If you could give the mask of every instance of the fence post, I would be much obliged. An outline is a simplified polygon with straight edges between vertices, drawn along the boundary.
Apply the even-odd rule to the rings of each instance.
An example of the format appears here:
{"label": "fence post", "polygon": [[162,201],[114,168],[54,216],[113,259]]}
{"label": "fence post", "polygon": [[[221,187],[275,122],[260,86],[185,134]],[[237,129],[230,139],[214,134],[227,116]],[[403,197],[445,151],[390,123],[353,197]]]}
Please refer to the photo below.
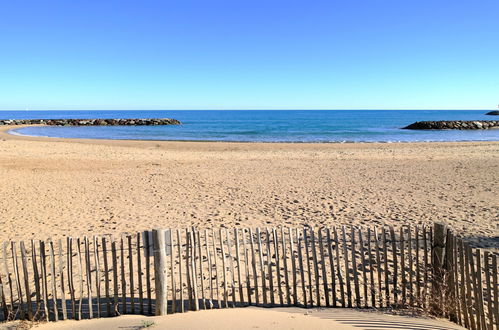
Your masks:
{"label": "fence post", "polygon": [[443,295],[444,291],[443,288],[445,271],[444,268],[444,254],[446,247],[446,238],[447,234],[446,225],[439,223],[434,223],[434,235],[432,247],[432,266],[433,270],[432,289],[432,297],[431,310],[435,315],[440,316],[443,314]]}
{"label": "fence post", "polygon": [[167,296],[166,267],[166,250],[165,231],[161,229],[156,229],[152,231],[153,237],[154,272],[155,278],[156,306],[155,311],[155,315],[167,315]]}

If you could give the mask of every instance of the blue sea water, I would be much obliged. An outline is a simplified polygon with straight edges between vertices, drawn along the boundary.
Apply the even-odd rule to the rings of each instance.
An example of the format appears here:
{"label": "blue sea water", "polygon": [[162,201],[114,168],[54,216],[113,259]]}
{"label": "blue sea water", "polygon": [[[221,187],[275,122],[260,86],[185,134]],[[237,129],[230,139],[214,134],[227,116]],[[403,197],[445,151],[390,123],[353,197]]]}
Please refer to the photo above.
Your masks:
{"label": "blue sea water", "polygon": [[479,110],[455,111],[451,110],[321,110],[314,111],[298,110],[204,111],[145,111],[0,111],[0,119],[49,119],[72,118],[160,118],[165,117],[179,119],[183,124],[179,126],[140,126],[56,127],[31,127],[16,129],[14,133],[35,136],[102,139],[173,140],[210,141],[277,142],[408,142],[431,141],[499,141],[499,130],[404,130],[400,128],[417,121],[428,120],[492,120],[497,118],[483,114],[487,111]]}

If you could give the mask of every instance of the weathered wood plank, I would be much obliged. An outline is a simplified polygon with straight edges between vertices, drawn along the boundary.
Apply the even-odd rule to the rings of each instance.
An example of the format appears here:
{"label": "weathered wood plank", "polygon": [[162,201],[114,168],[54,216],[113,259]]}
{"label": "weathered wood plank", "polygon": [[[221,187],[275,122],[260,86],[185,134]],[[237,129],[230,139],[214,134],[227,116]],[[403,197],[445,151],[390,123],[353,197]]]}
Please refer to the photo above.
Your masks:
{"label": "weathered wood plank", "polygon": [[[137,264],[137,270],[138,284],[139,306],[139,314],[144,315],[144,311],[143,280],[142,262],[141,251],[143,249],[141,246],[141,236],[142,236],[140,232],[138,232],[136,236],[136,242]],[[173,248],[172,250],[172,257],[173,255]],[[172,276],[172,280],[173,282],[173,278]]]}
{"label": "weathered wood plank", "polygon": [[256,306],[259,306],[259,288],[258,281],[257,262],[256,255],[254,245],[254,237],[252,228],[250,228],[249,231],[252,260],[251,264],[252,264],[253,273],[253,277],[255,294],[255,300]]}
{"label": "weathered wood plank", "polygon": [[96,299],[97,317],[100,318],[101,316],[101,279],[100,272],[99,251],[99,247],[98,242],[96,237],[94,235],[93,240],[93,249],[94,257],[95,275],[95,279]]}
{"label": "weathered wood plank", "polygon": [[469,279],[466,277],[465,264],[465,254],[463,246],[462,240],[458,239],[457,241],[459,257],[460,276],[461,278],[460,284],[461,288],[460,293],[460,297],[461,305],[464,322],[464,326],[467,328],[471,327],[468,311],[467,293],[466,290],[467,286],[466,283]]}
{"label": "weathered wood plank", "polygon": [[332,246],[333,242],[331,238],[331,232],[330,227],[326,229],[327,240],[327,244],[329,261],[331,277],[331,281],[332,301],[332,305],[333,307],[337,307],[337,301],[336,284],[335,259],[333,256]]}
{"label": "weathered wood plank", "polygon": [[10,247],[11,245],[11,252],[13,264],[13,270],[14,274],[15,286],[17,291],[18,307],[18,313],[21,320],[25,320],[24,302],[21,282],[19,270],[18,263],[17,251],[15,242],[12,241]]}
{"label": "weathered wood plank", "polygon": [[360,288],[359,283],[358,275],[357,262],[356,253],[357,255],[356,247],[355,230],[354,226],[350,226],[351,228],[351,238],[350,236],[351,244],[352,268],[354,282],[355,298],[356,307],[360,308],[361,306]]}
{"label": "weathered wood plank", "polygon": [[144,245],[145,251],[144,255],[146,275],[145,274],[146,282],[146,290],[148,313],[149,315],[153,314],[152,309],[152,299],[151,276],[151,250],[153,244],[152,235],[152,231],[145,231],[144,234]]}
{"label": "weathered wood plank", "polygon": [[353,307],[352,302],[352,295],[350,275],[350,269],[348,253],[348,249],[346,237],[346,229],[344,225],[342,227],[342,241],[344,257],[345,275],[346,284],[347,290],[347,303],[348,301],[347,307],[352,308]]}
{"label": "weathered wood plank", "polygon": [[303,259],[302,246],[302,242],[303,240],[298,229],[296,229],[297,248],[298,250],[298,257],[300,272],[302,288],[303,298],[303,303],[305,307],[308,307],[307,295],[306,292],[305,275]]}
{"label": "weathered wood plank", "polygon": [[193,300],[193,304],[192,309],[195,311],[199,311],[199,299],[198,290],[196,265],[195,260],[195,256],[194,252],[196,248],[195,243],[194,237],[194,233],[193,231],[189,231],[188,248],[190,259],[190,264],[189,264],[192,277]]}
{"label": "weathered wood plank", "polygon": [[50,270],[51,274],[52,292],[52,302],[54,318],[54,322],[59,320],[58,306],[57,301],[57,290],[56,275],[55,256],[54,245],[52,239],[49,240],[50,261],[51,265]]}
{"label": "weathered wood plank", "polygon": [[336,227],[333,227],[334,240],[335,244],[336,258],[336,266],[338,276],[338,280],[340,288],[340,295],[341,299],[340,304],[341,302],[342,307],[346,307],[345,291],[344,284],[344,280],[342,275],[342,271],[340,261],[340,254],[339,239]]}
{"label": "weathered wood plank", "polygon": [[498,259],[497,255],[493,255],[492,264],[492,280],[494,296],[494,310],[493,312],[495,316],[495,321],[496,329],[499,329],[499,287],[498,280],[499,282],[498,275],[498,263],[497,259]]}
{"label": "weathered wood plank", "polygon": [[402,296],[401,301],[401,306],[405,306],[406,305],[407,297],[407,287],[406,289],[407,284],[405,264],[405,241],[404,237],[405,235],[403,226],[401,226],[400,229],[400,257],[401,279],[401,286],[402,284],[401,292]]}
{"label": "weathered wood plank", "polygon": [[[173,235],[173,230],[169,229],[167,233],[168,234],[170,247],[169,249],[170,253],[170,269],[171,283],[172,301],[172,305],[171,310],[172,314],[176,312],[177,304],[176,291],[175,268],[175,256],[174,258],[175,253]],[[141,272],[140,251],[140,247],[138,250],[138,258],[139,280],[139,301],[142,301],[142,285]],[[141,304],[142,307],[142,303]]]}
{"label": "weathered wood plank", "polygon": [[230,279],[232,298],[232,307],[236,307],[236,290],[235,281],[234,266],[232,252],[232,245],[230,237],[230,233],[231,232],[226,229],[227,246],[228,250],[229,263],[230,273],[231,274]]}
{"label": "weathered wood plank", "polygon": [[490,275],[490,274],[489,252],[485,250],[484,254],[484,265],[486,289],[487,299],[486,298],[487,303],[488,326],[491,329],[495,328],[494,327],[494,319],[493,302]]}
{"label": "weathered wood plank", "polygon": [[66,299],[65,285],[64,276],[64,268],[65,264],[63,256],[63,244],[61,239],[59,239],[58,242],[58,250],[59,264],[59,268],[58,273],[60,281],[61,299],[62,315],[62,319],[65,320],[68,318],[67,312]]}
{"label": "weathered wood plank", "polygon": [[252,304],[251,292],[252,294],[251,287],[251,277],[250,273],[251,273],[250,267],[251,267],[249,258],[249,254],[248,247],[246,241],[246,229],[243,228],[241,232],[242,234],[242,241],[245,258],[245,266],[246,284],[246,288],[248,300],[248,305]]}
{"label": "weathered wood plank", "polygon": [[[123,315],[127,313],[126,289],[127,287],[125,269],[125,248],[123,236],[120,236],[120,268],[121,290],[121,314]],[[156,306],[158,306],[158,303],[156,303]]]}
{"label": "weathered wood plank", "polygon": [[119,296],[118,273],[118,262],[117,249],[116,242],[114,238],[112,238],[111,241],[111,254],[112,258],[113,280],[113,316],[119,315]]}
{"label": "weathered wood plank", "polygon": [[365,257],[365,247],[363,237],[362,229],[358,228],[359,241],[362,267],[363,288],[364,300],[364,307],[367,308],[368,306],[368,285],[367,274],[366,270],[367,264]]}
{"label": "weathered wood plank", "polygon": [[320,285],[320,277],[318,265],[317,250],[315,235],[315,231],[313,227],[311,227],[310,230],[311,243],[312,257],[312,261],[314,270],[315,278],[315,287],[317,302],[317,306],[321,306]]}
{"label": "weathered wood plank", "polygon": [[293,232],[292,228],[288,228],[288,232],[290,243],[290,253],[292,269],[293,292],[293,304],[294,306],[298,306],[298,290],[297,271],[296,262],[295,247],[293,239]]}
{"label": "weathered wood plank", "polygon": [[308,285],[310,306],[312,307],[314,306],[313,285],[312,276],[312,272],[310,264],[310,254],[309,252],[310,246],[308,238],[307,227],[303,228],[304,245],[305,251],[306,261],[308,280]]}
{"label": "weathered wood plank", "polygon": [[229,299],[228,289],[227,282],[227,276],[226,257],[223,239],[222,229],[219,230],[220,240],[220,244],[222,255],[222,270],[223,280],[224,290],[223,297],[225,309],[229,307],[228,303]]}
{"label": "weathered wood plank", "polygon": [[368,256],[369,264],[370,287],[371,303],[371,307],[374,308],[376,307],[376,288],[374,278],[374,264],[373,266],[374,257],[372,253],[371,239],[371,229],[369,226],[367,233]]}
{"label": "weathered wood plank", "polygon": [[393,305],[399,304],[398,303],[398,266],[397,253],[396,238],[395,231],[393,226],[388,227],[390,231],[391,249],[392,247],[393,275],[392,277],[393,281]]}
{"label": "weathered wood plank", "polygon": [[291,295],[291,289],[289,279],[288,268],[288,264],[287,260],[288,258],[286,253],[287,249],[286,244],[286,238],[285,231],[283,226],[281,226],[281,230],[282,252],[282,258],[284,269],[284,278],[285,284],[286,298],[287,304],[288,306],[292,304]]}
{"label": "weathered wood plank", "polygon": [[331,306],[329,296],[329,291],[327,275],[326,266],[326,260],[324,252],[323,236],[322,232],[322,228],[319,228],[318,231],[319,246],[321,262],[321,267],[323,284],[325,303],[326,307],[330,307]]}
{"label": "weathered wood plank", "polygon": [[199,259],[199,272],[200,276],[201,296],[201,305],[203,309],[207,309],[206,298],[205,293],[204,278],[203,259],[202,255],[201,240],[200,232],[196,230],[193,230],[193,235],[198,237],[195,240],[197,244],[198,253]]}
{"label": "weathered wood plank", "polygon": [[377,268],[378,300],[378,307],[381,308],[383,307],[382,282],[382,275],[381,258],[380,254],[381,246],[380,247],[378,232],[377,227],[374,227],[374,240],[375,244],[376,264]]}
{"label": "weathered wood plank", "polygon": [[[23,271],[25,292],[26,294],[27,310],[28,320],[33,320],[33,314],[31,296],[30,288],[29,275],[27,261],[27,255],[24,243],[22,240],[20,243],[21,259]],[[3,292],[2,295],[2,301],[4,300],[3,297]]]}
{"label": "weathered wood plank", "polygon": [[234,228],[235,245],[236,251],[236,262],[238,279],[239,295],[239,302],[242,307],[244,304],[243,286],[242,279],[241,267],[240,256],[240,250],[239,233],[238,228]]}
{"label": "weathered wood plank", "polygon": [[205,244],[207,260],[209,267],[208,266],[209,275],[210,295],[210,299],[208,305],[209,308],[212,309],[214,305],[214,288],[213,284],[214,280],[213,275],[213,267],[210,250],[209,247],[209,234],[208,229],[205,229]]}
{"label": "weathered wood plank", "polygon": [[271,244],[270,242],[271,238],[270,233],[268,228],[266,228],[266,250],[267,262],[269,281],[270,306],[275,306],[274,284],[273,277],[272,263]]}
{"label": "weathered wood plank", "polygon": [[109,271],[109,267],[107,253],[107,249],[106,238],[102,237],[101,241],[103,253],[104,276],[104,287],[106,302],[106,316],[111,316],[111,304],[110,287],[109,282],[110,284]]}
{"label": "weathered wood plank", "polygon": [[277,232],[275,228],[272,229],[273,235],[274,248],[274,252],[276,263],[276,268],[277,280],[278,288],[279,302],[282,307],[284,304],[284,300],[281,279],[281,266],[279,249],[279,245]]}
{"label": "weathered wood plank", "polygon": [[183,313],[185,312],[185,307],[183,295],[184,289],[183,281],[182,262],[183,264],[182,257],[183,259],[182,251],[181,247],[182,247],[181,235],[180,230],[176,229],[177,243],[177,252],[178,256],[179,272],[179,281],[180,307],[180,312]]}
{"label": "weathered wood plank", "polygon": [[154,268],[155,290],[156,302],[155,315],[159,316],[167,314],[167,284],[166,277],[167,271],[166,266],[167,260],[166,252],[165,231],[162,229],[156,229],[152,231],[153,235]]}
{"label": "weathered wood plank", "polygon": [[261,273],[262,289],[263,304],[267,306],[267,294],[266,277],[266,273],[264,265],[263,253],[262,249],[261,236],[260,228],[256,228],[257,241],[259,256],[260,269]]}
{"label": "weathered wood plank", "polygon": [[134,274],[135,276],[133,261],[133,251],[132,238],[131,234],[126,236],[128,248],[128,260],[130,292],[130,305],[131,307],[130,312],[135,315],[135,299],[134,278]]}
{"label": "weathered wood plank", "polygon": [[[8,264],[7,253],[7,249],[8,243],[4,241],[3,246],[3,258],[4,270],[7,278],[8,288],[9,286],[10,301],[9,314],[10,314],[14,313],[14,304],[13,289],[12,280],[9,269]],[[14,315],[15,318],[15,313]]]}
{"label": "weathered wood plank", "polygon": [[[49,322],[48,295],[47,275],[46,266],[46,261],[45,242],[43,241],[39,241],[40,259],[40,268],[41,272],[42,294],[44,313],[44,319]],[[81,320],[81,315],[79,317]]]}
{"label": "weathered wood plank", "polygon": [[386,228],[383,226],[381,229],[382,238],[383,254],[384,265],[385,293],[385,297],[386,307],[390,306],[390,291],[389,278],[388,253],[387,247],[386,232]]}
{"label": "weathered wood plank", "polygon": [[416,270],[415,268],[416,274],[416,302],[419,306],[421,299],[421,282],[420,261],[420,254],[419,233],[419,227],[415,225],[415,262]]}
{"label": "weathered wood plank", "polygon": [[[77,318],[76,308],[75,289],[74,285],[73,268],[73,240],[70,236],[67,239],[67,266],[68,284],[68,288],[70,296],[71,314],[72,318],[75,319]],[[33,259],[34,263],[33,264],[34,268],[36,269],[36,253],[33,253]],[[40,286],[37,280],[35,280],[35,284],[38,292],[40,290]],[[32,241],[32,251],[35,251],[34,246]],[[37,303],[37,311],[39,307]],[[37,278],[37,275],[35,275],[35,279]],[[39,298],[37,296],[37,301]],[[34,273],[37,274],[37,271]]]}

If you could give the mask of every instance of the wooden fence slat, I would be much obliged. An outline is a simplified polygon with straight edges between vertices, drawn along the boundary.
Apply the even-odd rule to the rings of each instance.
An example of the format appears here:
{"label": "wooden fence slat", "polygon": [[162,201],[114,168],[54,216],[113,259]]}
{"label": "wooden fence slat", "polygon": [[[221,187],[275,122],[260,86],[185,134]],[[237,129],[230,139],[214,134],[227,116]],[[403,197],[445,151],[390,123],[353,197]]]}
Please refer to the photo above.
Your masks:
{"label": "wooden fence slat", "polygon": [[476,295],[478,302],[478,308],[481,322],[482,326],[483,329],[487,329],[487,325],[485,313],[484,309],[483,288],[482,272],[481,253],[480,249],[476,249],[476,270],[475,275],[477,286],[477,295]]}
{"label": "wooden fence slat", "polygon": [[488,327],[491,329],[495,328],[494,327],[494,319],[493,304],[490,275],[489,254],[489,252],[488,251],[484,251],[484,265],[486,289],[487,296],[486,297],[488,311],[487,316],[488,314],[489,323]]}
{"label": "wooden fence slat", "polygon": [[[455,286],[453,277],[454,273],[452,268],[454,264],[453,255],[454,257],[453,248],[453,235],[451,230],[447,230],[446,244],[445,249],[445,263],[444,261],[445,277],[446,282],[445,285],[445,298],[444,303],[447,310],[446,315],[452,322],[457,323],[456,297],[455,297],[453,288]],[[417,298],[417,289],[416,291],[416,296]],[[416,229],[416,235],[417,233],[417,227]],[[416,298],[416,303],[418,301]]]}
{"label": "wooden fence slat", "polygon": [[250,273],[251,273],[250,268],[249,254],[248,247],[246,241],[246,229],[243,228],[241,232],[242,236],[242,241],[245,259],[245,268],[246,282],[246,286],[248,301],[248,306],[252,304],[251,292],[251,288]]}
{"label": "wooden fence slat", "polygon": [[135,297],[134,282],[134,278],[135,272],[134,274],[133,259],[133,255],[132,248],[133,250],[132,241],[132,237],[131,235],[127,235],[128,255],[129,276],[130,292],[130,305],[131,307],[130,312],[135,315]]}
{"label": "wooden fence slat", "polygon": [[44,319],[45,321],[49,321],[48,298],[48,294],[47,283],[46,279],[47,279],[45,256],[45,242],[41,241],[39,241],[40,261],[40,278],[42,286],[42,295],[44,314]]}
{"label": "wooden fence slat", "polygon": [[216,248],[216,232],[212,230],[212,241],[213,255],[215,262],[214,261],[215,271],[215,275],[216,291],[218,307],[219,309],[223,307],[222,306],[220,296],[220,287],[218,271],[218,254]]}
{"label": "wooden fence slat", "polygon": [[473,299],[475,310],[475,318],[476,324],[478,329],[483,329],[482,317],[480,307],[480,299],[479,293],[477,273],[472,248],[466,243],[467,258],[470,268],[470,273],[471,277],[470,279],[473,285]]}
{"label": "wooden fence slat", "polygon": [[8,321],[9,317],[9,309],[8,309],[6,297],[4,289],[4,285],[2,280],[2,276],[0,274],[0,300],[2,304],[3,311],[4,321]]}
{"label": "wooden fence slat", "polygon": [[310,254],[309,252],[310,246],[308,238],[307,227],[304,227],[303,230],[304,244],[306,260],[307,269],[308,281],[308,285],[310,306],[312,307],[314,306],[313,285],[312,276],[312,272],[310,264]]}
{"label": "wooden fence slat", "polygon": [[148,314],[151,315],[152,313],[152,300],[151,293],[152,295],[151,282],[151,271],[150,267],[151,259],[152,237],[152,231],[145,231],[144,234],[144,253],[146,276],[145,274],[146,282],[146,291],[148,310]]}
{"label": "wooden fence slat", "polygon": [[266,276],[266,271],[264,265],[263,253],[262,249],[261,236],[260,228],[256,228],[257,241],[259,254],[260,267],[262,284],[262,288],[263,304],[267,306],[267,295]]}
{"label": "wooden fence slat", "polygon": [[399,234],[400,238],[400,257],[401,279],[401,287],[402,285],[401,292],[402,295],[401,300],[401,306],[405,306],[406,305],[407,297],[407,291],[406,289],[407,283],[405,267],[405,245],[403,225],[402,227],[401,225]]}
{"label": "wooden fence slat", "polygon": [[12,241],[10,247],[11,245],[11,252],[13,264],[13,266],[15,285],[17,292],[18,303],[18,307],[17,309],[21,320],[25,320],[24,302],[22,290],[19,270],[18,266],[18,262],[16,246],[15,242]]}
{"label": "wooden fence slat", "polygon": [[51,265],[50,270],[51,274],[52,292],[52,303],[53,307],[54,321],[58,321],[59,319],[57,301],[57,290],[56,275],[55,256],[54,245],[52,239],[50,239],[49,242],[50,259]]}
{"label": "wooden fence slat", "polygon": [[[123,315],[127,313],[126,289],[127,287],[125,269],[125,246],[123,237],[121,234],[120,239],[120,268],[121,290],[121,314]],[[156,303],[156,306],[158,306],[158,303]]]}
{"label": "wooden fence slat", "polygon": [[[139,313],[144,316],[144,311],[143,290],[143,280],[142,263],[141,250],[143,250],[141,246],[141,234],[139,231],[136,236],[136,241],[137,247],[136,245],[137,261],[137,268],[138,284],[139,306]],[[172,257],[173,255],[173,248],[172,250]],[[107,287],[106,290],[107,292]],[[107,298],[107,293],[106,296]]]}
{"label": "wooden fence slat", "polygon": [[213,267],[210,250],[209,247],[209,234],[208,229],[205,229],[205,242],[207,261],[209,266],[208,269],[209,273],[210,293],[210,298],[208,306],[211,310],[213,308],[214,300],[214,293],[213,280],[214,282],[213,275]]}
{"label": "wooden fence slat", "polygon": [[227,283],[227,276],[226,257],[225,250],[224,246],[223,241],[222,229],[219,230],[220,239],[220,243],[222,254],[222,272],[223,276],[224,292],[223,296],[224,298],[224,304],[225,308],[229,308],[228,302],[229,298]]}
{"label": "wooden fence slat", "polygon": [[293,292],[293,304],[294,306],[298,306],[298,288],[297,273],[296,260],[295,251],[295,247],[293,239],[293,232],[292,228],[288,228],[288,232],[290,243],[290,250],[291,264],[292,270]]}
{"label": "wooden fence slat", "polygon": [[287,249],[286,244],[286,238],[285,231],[283,226],[281,226],[281,230],[282,252],[282,258],[284,269],[284,278],[285,284],[286,296],[287,306],[292,305],[291,298],[291,291],[289,279],[288,268],[288,264],[287,260],[288,258],[286,252]]}
{"label": "wooden fence slat", "polygon": [[477,320],[475,312],[473,310],[474,303],[473,302],[473,288],[472,290],[473,278],[470,269],[471,262],[469,257],[467,245],[460,240],[460,248],[463,252],[464,257],[465,272],[465,276],[464,283],[466,283],[466,289],[467,293],[466,297],[468,309],[469,320],[471,329],[476,329]]}
{"label": "wooden fence slat", "polygon": [[359,239],[360,251],[362,267],[363,288],[364,302],[364,307],[367,308],[368,306],[368,283],[366,269],[367,265],[365,257],[365,248],[362,230],[359,226],[358,231]]}
{"label": "wooden fence slat", "polygon": [[408,247],[408,254],[407,252],[408,260],[408,275],[409,279],[408,284],[409,298],[409,302],[410,306],[414,306],[414,302],[415,294],[414,296],[413,275],[413,265],[412,244],[412,230],[410,226],[407,227],[408,235],[407,239]]}
{"label": "wooden fence slat", "polygon": [[311,244],[312,256],[312,260],[314,269],[315,279],[315,287],[317,303],[316,305],[319,307],[321,306],[320,287],[320,277],[318,265],[317,250],[316,242],[315,237],[315,231],[313,227],[311,227],[310,230]]}
{"label": "wooden fence slat", "polygon": [[256,306],[260,305],[259,304],[259,292],[258,279],[256,255],[254,246],[253,231],[251,227],[249,230],[250,240],[250,244],[252,256],[252,260],[253,278],[254,282],[255,296]]}
{"label": "wooden fence slat", "polygon": [[226,229],[225,229],[227,241],[228,251],[229,263],[231,278],[230,283],[231,283],[232,303],[232,307],[236,307],[236,292],[235,281],[234,266],[232,252],[232,246],[230,238],[230,233],[231,232]]}
{"label": "wooden fence slat", "polygon": [[386,232],[386,228],[383,226],[381,229],[382,238],[383,254],[384,266],[385,294],[385,302],[387,307],[389,307],[391,303],[390,302],[390,292],[389,277],[388,254],[387,247]]}
{"label": "wooden fence slat", "polygon": [[166,253],[166,243],[165,230],[161,229],[154,229],[153,232],[153,245],[154,267],[155,292],[156,300],[155,315],[159,316],[163,315],[167,315],[168,312],[167,289],[168,291],[166,277],[167,272],[166,261],[167,258]]}
{"label": "wooden fence slat", "polygon": [[374,256],[372,255],[371,236],[371,228],[369,227],[368,226],[367,237],[368,252],[369,268],[370,283],[371,303],[371,307],[374,308],[376,307],[376,296],[375,294],[376,290],[374,278],[374,265],[373,267]]}
{"label": "wooden fence slat", "polygon": [[396,238],[395,231],[392,225],[389,228],[390,232],[391,246],[392,250],[393,272],[393,305],[397,305],[398,303],[398,268],[397,251]]}
{"label": "wooden fence slat", "polygon": [[[185,312],[185,306],[184,302],[183,295],[184,290],[183,285],[182,258],[182,252],[181,245],[182,247],[181,235],[180,230],[176,229],[177,242],[177,246],[178,250],[177,250],[179,266],[179,284],[180,306],[180,312],[183,313]],[[149,293],[149,288],[148,291]]]}
{"label": "wooden fence slat", "polygon": [[340,304],[341,302],[342,307],[346,307],[345,291],[344,286],[344,280],[342,275],[342,271],[340,261],[340,256],[339,239],[336,227],[333,227],[334,240],[335,244],[336,258],[338,279],[340,288],[340,295],[341,299]]}
{"label": "wooden fence slat", "polygon": [[238,228],[234,228],[234,233],[235,241],[237,270],[239,291],[239,300],[240,306],[244,306],[243,284],[242,281],[241,265],[240,258],[240,248],[239,233]]}
{"label": "wooden fence slat", "polygon": [[424,308],[426,308],[428,304],[427,303],[429,295],[429,275],[430,267],[428,258],[429,258],[428,250],[427,229],[424,225],[423,227],[423,241],[424,257],[423,255],[424,261],[424,297],[422,300],[422,304]]}
{"label": "wooden fence slat", "polygon": [[[31,296],[30,289],[29,276],[27,262],[27,255],[24,243],[22,240],[20,243],[21,258],[23,271],[24,281],[26,296],[27,308],[28,320],[33,320],[33,314]],[[2,293],[2,297],[3,299],[3,295]]]}
{"label": "wooden fence slat", "polygon": [[345,275],[346,284],[347,290],[347,298],[348,302],[347,307],[352,308],[353,307],[352,302],[351,279],[350,274],[350,268],[348,254],[348,249],[346,239],[346,229],[344,225],[342,227],[342,242],[344,255]]}
{"label": "wooden fence slat", "polygon": [[320,251],[321,265],[322,276],[323,282],[324,295],[326,307],[330,307],[329,291],[326,267],[326,261],[324,253],[324,246],[323,241],[322,228],[319,228],[318,231],[319,247]]}
{"label": "wooden fence slat", "polygon": [[195,311],[199,311],[199,300],[197,280],[197,273],[196,269],[197,269],[195,261],[195,250],[196,248],[194,238],[194,233],[193,231],[189,231],[188,248],[190,259],[190,270],[192,278],[193,300],[194,305],[193,306],[193,310]]}
{"label": "wooden fence slat", "polygon": [[303,240],[298,229],[296,229],[297,248],[298,250],[298,258],[300,271],[302,288],[303,298],[303,303],[305,307],[308,307],[307,295],[306,293],[305,276],[303,260],[302,245],[302,240]]}
{"label": "wooden fence slat", "polygon": [[419,306],[421,299],[421,284],[420,263],[420,257],[419,253],[420,248],[419,243],[419,228],[416,224],[415,229],[415,264],[416,270],[415,268],[416,274],[416,302]]}
{"label": "wooden fence slat", "polygon": [[357,251],[356,250],[355,229],[354,226],[351,226],[351,245],[352,265],[353,277],[354,281],[355,297],[356,307],[360,308],[361,306],[360,288],[359,285],[358,273],[356,255]]}
{"label": "wooden fence slat", "polygon": [[[75,292],[73,272],[73,240],[70,236],[67,239],[67,264],[68,284],[68,288],[70,296],[71,313],[72,319],[77,319],[76,306]],[[36,252],[33,255],[34,265],[35,270],[36,268]],[[39,283],[37,286],[37,291],[39,291]],[[34,247],[32,244],[32,249],[34,252]],[[35,281],[36,286],[37,281]],[[37,308],[38,311],[38,305]]]}
{"label": "wooden fence slat", "polygon": [[193,235],[198,237],[195,240],[197,244],[198,253],[199,257],[199,267],[200,275],[201,295],[201,300],[202,304],[201,305],[203,309],[207,309],[206,299],[205,295],[204,278],[203,261],[201,245],[201,239],[200,232],[196,230],[194,231],[193,229]]}
{"label": "wooden fence slat", "polygon": [[494,310],[493,312],[495,316],[495,324],[497,329],[499,329],[499,289],[498,280],[499,282],[498,275],[498,263],[497,259],[498,259],[497,255],[493,255],[492,264],[492,278],[494,297]]}
{"label": "wooden fence slat", "polygon": [[[170,271],[171,281],[172,303],[171,311],[173,315],[176,311],[177,305],[176,291],[175,270],[175,256],[174,258],[175,253],[173,235],[173,230],[169,228],[168,233],[170,247],[169,252],[170,250]],[[141,268],[140,248],[139,246],[137,251],[138,257],[138,270],[139,276],[138,280],[139,294],[139,302],[142,308],[142,287]],[[140,241],[137,241],[138,246]]]}
{"label": "wooden fence slat", "polygon": [[91,266],[90,264],[89,245],[88,239],[85,235],[84,240],[84,248],[85,264],[86,274],[87,296],[87,301],[89,317],[91,320],[93,317],[92,293],[91,280]]}
{"label": "wooden fence slat", "polygon": [[459,258],[460,275],[461,279],[460,284],[461,288],[460,293],[461,309],[462,308],[461,312],[463,315],[464,323],[465,328],[471,328],[468,312],[468,306],[466,292],[466,287],[467,287],[466,283],[469,279],[465,276],[465,264],[463,247],[461,239],[457,239],[458,254]]}
{"label": "wooden fence slat", "polygon": [[110,282],[109,273],[109,268],[107,255],[107,251],[106,238],[104,237],[103,236],[101,240],[102,244],[103,254],[104,276],[104,283],[106,302],[106,314],[108,317],[111,316],[111,300],[109,286],[109,280]]}
{"label": "wooden fence slat", "polygon": [[269,246],[271,245],[270,240],[271,240],[270,233],[268,228],[266,228],[266,248],[267,262],[269,281],[270,304],[270,306],[275,306],[274,284],[273,278],[272,261],[271,247]]}
{"label": "wooden fence slat", "polygon": [[331,238],[331,234],[330,227],[326,229],[327,241],[328,253],[330,268],[331,276],[331,280],[332,302],[332,306],[335,307],[337,306],[336,282],[335,263],[335,261],[333,255],[332,246],[333,242]]}
{"label": "wooden fence slat", "polygon": [[58,247],[59,265],[59,269],[58,273],[60,280],[61,299],[62,315],[62,319],[65,320],[68,318],[67,312],[66,299],[65,283],[64,278],[64,269],[65,263],[64,265],[63,250],[63,244],[61,239],[59,239],[58,242]]}
{"label": "wooden fence slat", "polygon": [[[5,273],[7,277],[7,281],[9,289],[10,297],[10,313],[14,313],[14,305],[13,288],[12,281],[8,265],[7,252],[7,247],[8,243],[4,241],[3,246],[3,261]],[[15,317],[15,313],[13,316]]]}
{"label": "wooden fence slat", "polygon": [[458,317],[458,323],[459,325],[463,325],[463,319],[462,310],[463,306],[460,306],[461,301],[460,296],[462,289],[459,282],[459,270],[458,253],[457,240],[457,236],[454,236],[453,241],[453,266],[454,286],[453,288],[455,293],[454,300],[455,298],[455,303],[457,307]]}
{"label": "wooden fence slat", "polygon": [[383,307],[382,282],[382,275],[381,258],[380,254],[381,246],[379,242],[378,233],[377,227],[374,227],[374,236],[375,246],[376,262],[377,270],[378,292],[378,307],[381,308]]}
{"label": "wooden fence slat", "polygon": [[93,238],[93,246],[94,260],[95,272],[95,276],[96,302],[97,314],[97,318],[101,318],[101,283],[100,272],[99,251],[99,247],[97,239],[94,235]]}
{"label": "wooden fence slat", "polygon": [[[113,314],[114,316],[119,315],[119,297],[118,274],[118,260],[116,243],[115,238],[111,239],[111,254],[112,258],[113,280]],[[150,290],[147,291],[150,292]],[[151,301],[150,298],[149,301]]]}
{"label": "wooden fence slat", "polygon": [[284,304],[284,300],[282,287],[281,278],[281,265],[280,260],[279,245],[277,232],[275,228],[273,228],[274,251],[275,258],[276,262],[276,267],[277,281],[278,287],[279,301],[281,306],[285,305]]}

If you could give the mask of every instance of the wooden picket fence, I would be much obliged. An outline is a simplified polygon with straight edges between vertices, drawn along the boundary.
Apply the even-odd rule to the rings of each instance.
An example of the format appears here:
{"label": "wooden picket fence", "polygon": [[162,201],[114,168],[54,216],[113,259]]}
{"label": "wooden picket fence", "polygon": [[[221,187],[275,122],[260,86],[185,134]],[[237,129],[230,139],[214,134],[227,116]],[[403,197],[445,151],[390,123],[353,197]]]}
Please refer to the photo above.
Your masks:
{"label": "wooden picket fence", "polygon": [[2,321],[19,319],[55,321],[67,319],[86,319],[130,314],[159,315],[205,309],[250,306],[352,307],[361,308],[410,308],[449,319],[470,329],[499,329],[498,274],[497,255],[472,248],[443,225],[437,224],[433,227],[368,227],[346,226],[315,229],[311,227],[296,228],[216,229],[198,230],[194,228],[171,230],[155,230],[117,237],[70,238],[55,241],[5,242],[0,263],[0,300]]}

